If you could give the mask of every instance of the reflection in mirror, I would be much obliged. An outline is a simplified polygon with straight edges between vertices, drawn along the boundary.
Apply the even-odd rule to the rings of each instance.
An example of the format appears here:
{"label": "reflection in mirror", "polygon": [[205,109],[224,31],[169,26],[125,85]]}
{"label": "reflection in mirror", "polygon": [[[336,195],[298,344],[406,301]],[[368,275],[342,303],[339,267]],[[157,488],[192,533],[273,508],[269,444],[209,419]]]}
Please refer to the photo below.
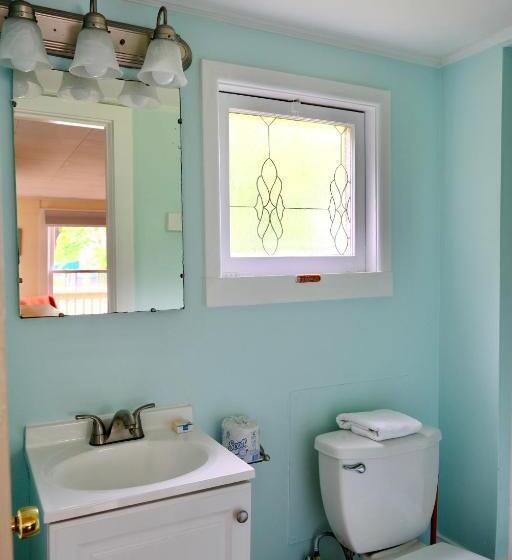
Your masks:
{"label": "reflection in mirror", "polygon": [[179,91],[158,89],[120,80],[82,81],[60,71],[41,71],[28,78],[15,72],[14,90],[19,96],[15,101],[14,117],[20,297],[20,313],[22,317],[100,314],[104,313],[183,308],[183,247],[181,229],[181,164]]}

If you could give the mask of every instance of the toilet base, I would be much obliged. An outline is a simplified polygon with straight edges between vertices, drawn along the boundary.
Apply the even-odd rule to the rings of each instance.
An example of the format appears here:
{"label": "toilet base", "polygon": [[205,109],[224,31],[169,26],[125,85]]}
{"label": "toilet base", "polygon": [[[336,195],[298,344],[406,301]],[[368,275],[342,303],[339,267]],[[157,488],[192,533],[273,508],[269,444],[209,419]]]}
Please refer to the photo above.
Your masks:
{"label": "toilet base", "polygon": [[395,547],[377,552],[372,553],[362,554],[361,557],[366,560],[393,560],[401,557],[407,554],[420,550],[426,546],[418,540],[416,539]]}
{"label": "toilet base", "polygon": [[402,558],[402,560],[487,560],[486,558],[468,551],[459,547],[443,543],[427,546],[416,540],[394,548],[371,554],[363,554],[362,558],[374,560],[389,560],[397,558]]}

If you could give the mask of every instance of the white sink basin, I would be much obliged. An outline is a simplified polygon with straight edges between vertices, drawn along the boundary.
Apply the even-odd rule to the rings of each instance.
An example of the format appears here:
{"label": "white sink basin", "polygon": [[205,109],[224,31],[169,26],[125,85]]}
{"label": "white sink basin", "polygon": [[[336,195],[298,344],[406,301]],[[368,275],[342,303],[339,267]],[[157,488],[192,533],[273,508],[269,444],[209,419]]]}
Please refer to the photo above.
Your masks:
{"label": "white sink basin", "polygon": [[147,485],[172,479],[191,473],[206,463],[208,459],[208,451],[202,446],[192,443],[165,441],[137,440],[137,441],[108,445],[104,447],[92,447],[88,450],[64,459],[48,470],[50,477],[57,485],[72,489],[93,491],[121,489]]}
{"label": "white sink basin", "polygon": [[143,414],[144,439],[123,442],[97,447],[89,445],[90,421],[69,421],[26,427],[26,452],[42,513],[43,522],[47,524],[204,490],[247,481],[254,477],[254,469],[242,461],[210,437],[197,429],[189,433],[178,435],[170,427],[176,418],[192,418],[192,407],[185,406],[166,409],[154,409]]}

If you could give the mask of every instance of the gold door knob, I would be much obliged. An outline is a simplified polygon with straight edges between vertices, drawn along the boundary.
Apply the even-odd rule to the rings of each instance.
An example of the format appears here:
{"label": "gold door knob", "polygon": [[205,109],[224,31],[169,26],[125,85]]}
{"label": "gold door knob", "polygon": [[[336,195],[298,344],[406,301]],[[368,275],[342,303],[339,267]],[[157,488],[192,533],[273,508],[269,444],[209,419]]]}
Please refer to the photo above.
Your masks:
{"label": "gold door knob", "polygon": [[29,507],[24,507],[18,510],[11,520],[11,530],[21,539],[27,539],[36,536],[40,531],[40,526],[39,511],[37,507],[33,506],[27,506]]}

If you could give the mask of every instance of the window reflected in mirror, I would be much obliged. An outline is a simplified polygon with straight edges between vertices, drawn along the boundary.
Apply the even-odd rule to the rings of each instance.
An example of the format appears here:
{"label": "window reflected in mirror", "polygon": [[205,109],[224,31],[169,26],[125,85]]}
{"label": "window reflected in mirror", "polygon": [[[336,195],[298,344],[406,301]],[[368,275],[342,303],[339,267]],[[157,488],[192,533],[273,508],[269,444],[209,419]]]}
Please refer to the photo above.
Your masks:
{"label": "window reflected in mirror", "polygon": [[61,310],[66,315],[96,314],[107,313],[109,309],[108,273],[107,260],[107,226],[84,226],[68,225],[66,226],[48,226],[48,246],[49,290],[55,300],[56,308]]}
{"label": "window reflected in mirror", "polygon": [[97,82],[102,89],[102,103],[61,99],[56,95],[66,76],[63,72],[47,71],[37,74],[45,94],[32,99],[17,99],[14,111],[14,132],[18,234],[20,313],[22,317],[91,315],[118,312],[178,309],[183,307],[183,248],[181,230],[181,163],[179,93],[174,90],[157,91],[159,107],[136,109],[122,106],[118,99],[124,83],[118,79]]}

